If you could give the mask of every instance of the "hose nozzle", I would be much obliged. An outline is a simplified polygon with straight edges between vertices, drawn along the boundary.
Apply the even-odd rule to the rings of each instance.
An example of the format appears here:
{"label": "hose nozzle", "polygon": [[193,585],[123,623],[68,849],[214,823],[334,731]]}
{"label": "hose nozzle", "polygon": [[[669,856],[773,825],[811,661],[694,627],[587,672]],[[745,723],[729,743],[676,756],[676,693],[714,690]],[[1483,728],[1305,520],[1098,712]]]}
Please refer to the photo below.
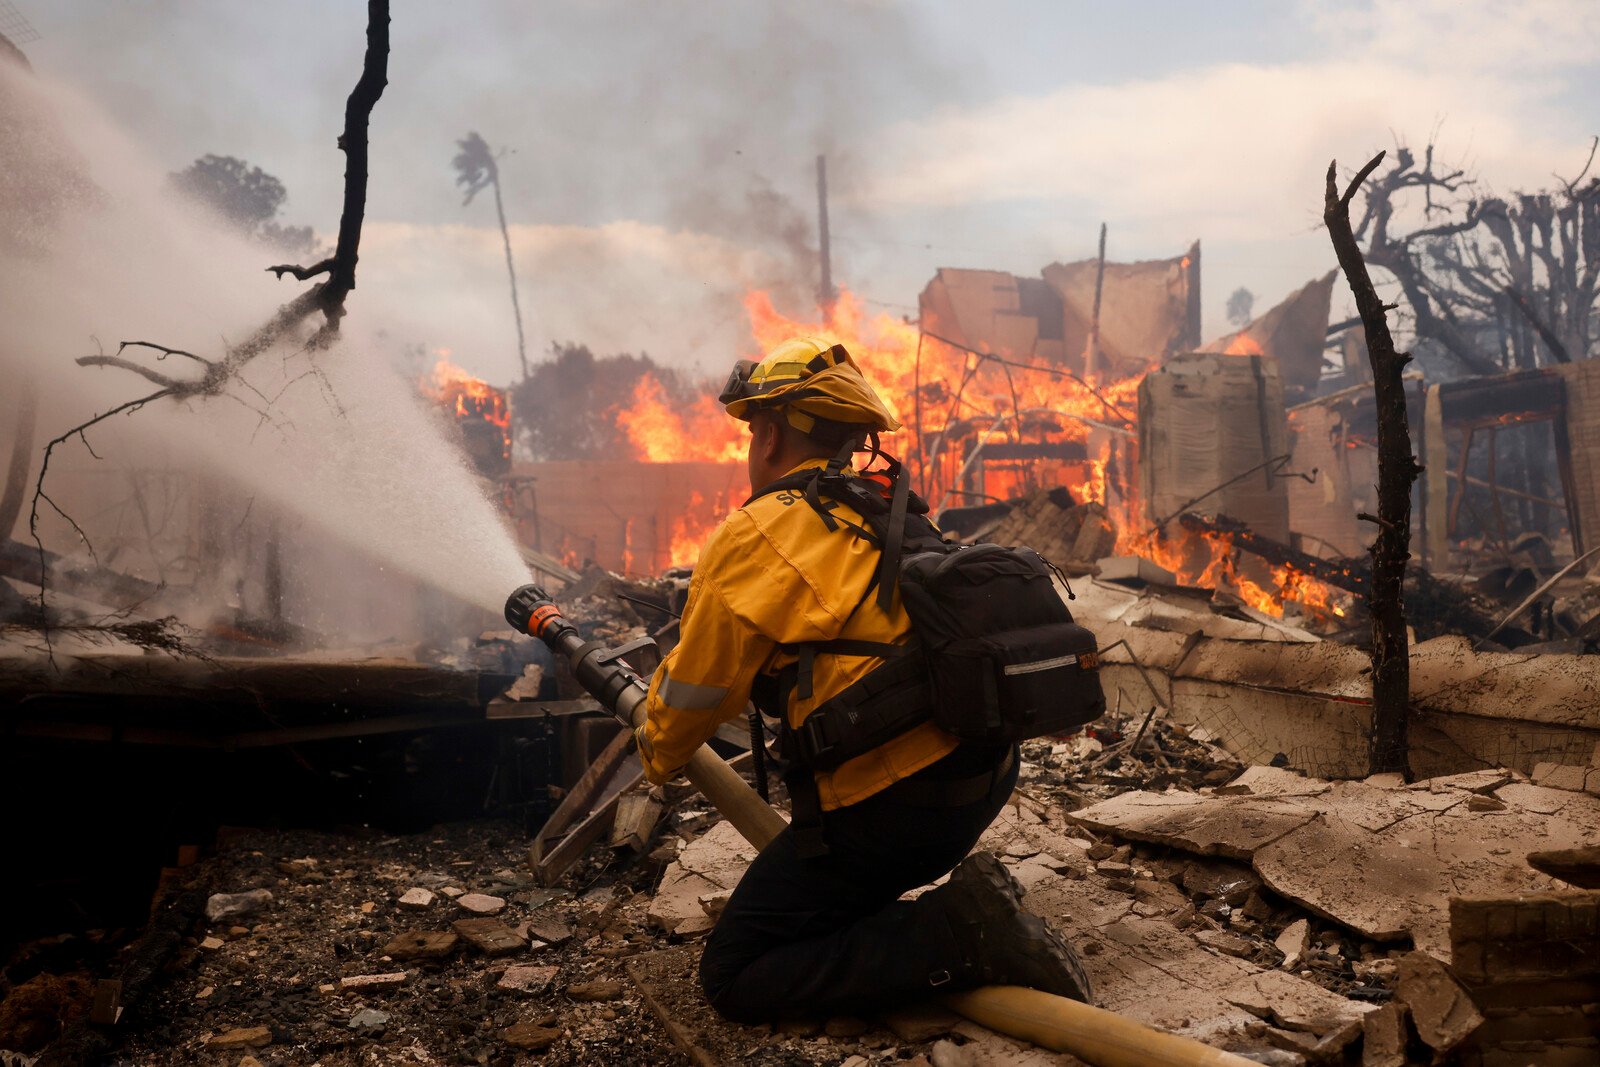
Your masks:
{"label": "hose nozzle", "polygon": [[507,599],[504,611],[505,617],[512,627],[518,631],[543,639],[546,629],[563,620],[559,609],[540,586],[529,584],[516,589]]}

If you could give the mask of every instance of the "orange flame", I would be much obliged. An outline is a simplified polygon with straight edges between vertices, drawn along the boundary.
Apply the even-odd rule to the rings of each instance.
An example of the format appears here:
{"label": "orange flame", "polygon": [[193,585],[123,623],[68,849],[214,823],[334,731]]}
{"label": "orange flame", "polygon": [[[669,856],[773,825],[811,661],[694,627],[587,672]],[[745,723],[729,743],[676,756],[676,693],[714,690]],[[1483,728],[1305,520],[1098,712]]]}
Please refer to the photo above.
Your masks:
{"label": "orange flame", "polygon": [[[1148,527],[1131,486],[1112,472],[1108,445],[1081,461],[1056,460],[967,462],[978,444],[1087,444],[1092,423],[1132,430],[1138,388],[1146,369],[1100,384],[1097,392],[1058,365],[1029,353],[973,353],[920,334],[916,325],[886,314],[869,315],[852,292],[842,291],[827,321],[808,320],[779,313],[767,292],[753,291],[744,298],[751,325],[753,359],[795,335],[844,344],[904,429],[884,436],[884,447],[905,461],[918,490],[936,508],[1013,497],[1039,486],[1067,485],[1078,501],[1107,504],[1118,527],[1118,552],[1142,555],[1174,572],[1181,583],[1230,589],[1259,611],[1280,618],[1291,601],[1319,619],[1343,614],[1337,590],[1287,567],[1271,574],[1276,590],[1241,572],[1231,537],[1180,530],[1165,538],[1140,532]],[[648,462],[697,461],[742,462],[748,435],[708,394],[689,407],[669,403],[660,381],[646,374],[614,416],[640,458]],[[696,494],[672,527],[669,553],[674,566],[693,564],[708,533],[737,500],[706,502]],[[1240,334],[1229,345],[1228,354],[1261,354],[1255,340]],[[981,486],[972,470],[981,466]]]}
{"label": "orange flame", "polygon": [[705,541],[727,513],[739,504],[740,500],[732,499],[733,491],[723,491],[707,501],[701,493],[693,492],[684,510],[673,521],[668,548],[668,567],[691,567],[697,563]]}
{"label": "orange flame", "polygon": [[422,379],[419,385],[423,394],[446,406],[453,406],[457,418],[480,417],[502,429],[509,429],[510,413],[505,393],[450,362],[448,349],[439,349],[441,356],[429,376]]}
{"label": "orange flame", "polygon": [[1230,339],[1223,352],[1226,355],[1249,356],[1262,356],[1266,354],[1264,350],[1257,340],[1246,333],[1241,332]]}
{"label": "orange flame", "polygon": [[617,409],[615,417],[641,460],[654,463],[699,461],[714,462],[742,462],[746,451],[739,423],[729,418],[711,395],[701,395],[688,410],[669,404],[661,383],[652,373],[640,376],[629,404]]}

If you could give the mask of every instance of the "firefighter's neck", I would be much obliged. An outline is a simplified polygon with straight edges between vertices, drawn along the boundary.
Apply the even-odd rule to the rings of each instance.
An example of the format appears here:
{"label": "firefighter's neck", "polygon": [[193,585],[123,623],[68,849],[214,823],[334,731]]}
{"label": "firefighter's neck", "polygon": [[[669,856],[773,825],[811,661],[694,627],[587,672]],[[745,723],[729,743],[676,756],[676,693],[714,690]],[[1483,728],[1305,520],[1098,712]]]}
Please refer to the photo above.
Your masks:
{"label": "firefighter's neck", "polygon": [[752,492],[772,483],[808,460],[831,458],[827,447],[817,443],[788,424],[779,414],[761,412],[750,421],[751,432],[748,455],[748,470]]}

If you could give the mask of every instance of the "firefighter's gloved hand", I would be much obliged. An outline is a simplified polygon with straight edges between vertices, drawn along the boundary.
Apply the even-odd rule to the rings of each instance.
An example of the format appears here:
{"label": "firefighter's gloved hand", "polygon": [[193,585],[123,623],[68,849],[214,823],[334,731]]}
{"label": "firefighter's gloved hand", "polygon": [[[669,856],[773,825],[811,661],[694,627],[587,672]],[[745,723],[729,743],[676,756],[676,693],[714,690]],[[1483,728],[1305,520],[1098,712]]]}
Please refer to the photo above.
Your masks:
{"label": "firefighter's gloved hand", "polygon": [[684,768],[680,767],[674,769],[658,779],[657,774],[652,770],[654,749],[645,732],[646,727],[642,725],[634,729],[633,734],[636,745],[639,750],[647,779],[654,785],[663,785],[682,776]]}

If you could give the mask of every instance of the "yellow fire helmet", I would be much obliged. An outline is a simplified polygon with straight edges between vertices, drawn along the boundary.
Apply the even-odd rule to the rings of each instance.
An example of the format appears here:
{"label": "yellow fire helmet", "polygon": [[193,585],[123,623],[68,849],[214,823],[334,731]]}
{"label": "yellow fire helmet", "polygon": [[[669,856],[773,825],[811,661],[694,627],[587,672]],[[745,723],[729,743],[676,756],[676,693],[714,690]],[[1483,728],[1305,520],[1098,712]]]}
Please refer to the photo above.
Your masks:
{"label": "yellow fire helmet", "polygon": [[874,433],[898,430],[901,425],[873,390],[844,346],[808,337],[796,337],[779,344],[760,361],[740,360],[719,397],[730,416],[747,422],[757,409],[782,409],[788,422],[803,433],[812,433],[821,421],[856,427]]}

